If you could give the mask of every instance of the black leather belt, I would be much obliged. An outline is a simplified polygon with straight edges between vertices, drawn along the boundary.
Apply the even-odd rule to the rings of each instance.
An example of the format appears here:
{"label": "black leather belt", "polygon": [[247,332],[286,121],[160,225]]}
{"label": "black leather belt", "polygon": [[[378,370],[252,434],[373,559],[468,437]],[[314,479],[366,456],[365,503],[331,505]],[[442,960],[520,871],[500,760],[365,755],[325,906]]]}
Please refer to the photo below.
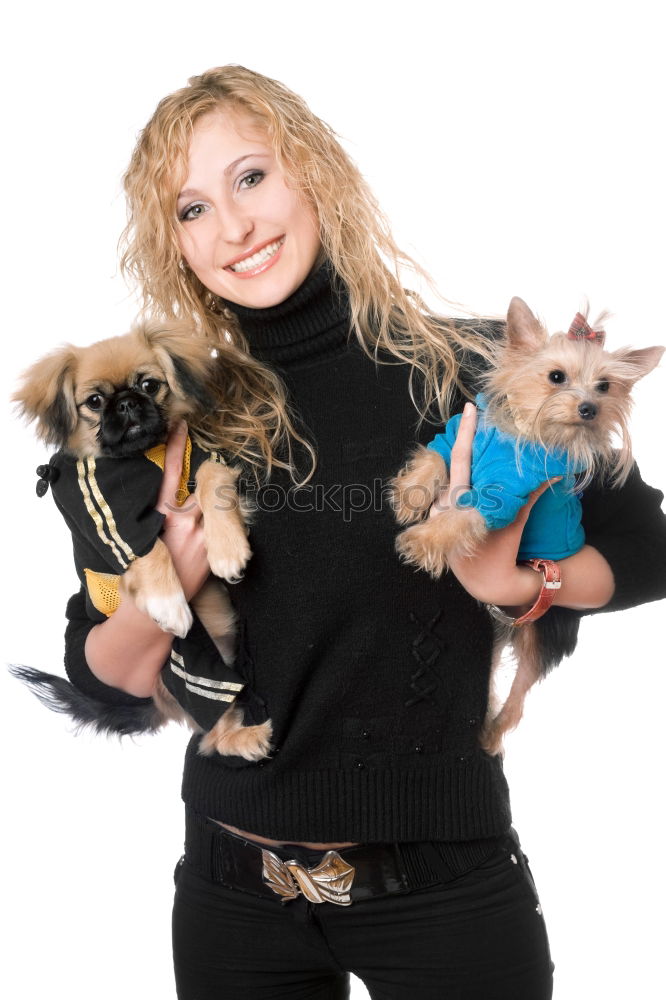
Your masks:
{"label": "black leather belt", "polygon": [[292,844],[268,848],[231,833],[213,821],[188,809],[186,815],[185,861],[200,875],[210,881],[259,896],[287,902],[301,895],[313,903],[327,902],[342,905],[397,893],[403,893],[454,880],[479,865],[496,850],[505,837],[490,838],[458,844],[437,842],[369,844],[326,851],[315,851]]}

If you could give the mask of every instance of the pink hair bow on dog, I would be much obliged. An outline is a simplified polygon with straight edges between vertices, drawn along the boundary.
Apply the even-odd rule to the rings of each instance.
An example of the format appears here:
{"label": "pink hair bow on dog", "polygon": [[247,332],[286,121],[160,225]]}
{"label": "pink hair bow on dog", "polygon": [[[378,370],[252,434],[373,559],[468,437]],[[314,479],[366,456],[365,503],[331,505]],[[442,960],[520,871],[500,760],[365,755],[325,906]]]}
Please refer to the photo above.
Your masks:
{"label": "pink hair bow on dog", "polygon": [[605,331],[602,329],[594,329],[588,322],[586,317],[582,313],[577,312],[572,322],[567,334],[568,338],[574,340],[586,340],[597,343],[602,348],[605,338]]}

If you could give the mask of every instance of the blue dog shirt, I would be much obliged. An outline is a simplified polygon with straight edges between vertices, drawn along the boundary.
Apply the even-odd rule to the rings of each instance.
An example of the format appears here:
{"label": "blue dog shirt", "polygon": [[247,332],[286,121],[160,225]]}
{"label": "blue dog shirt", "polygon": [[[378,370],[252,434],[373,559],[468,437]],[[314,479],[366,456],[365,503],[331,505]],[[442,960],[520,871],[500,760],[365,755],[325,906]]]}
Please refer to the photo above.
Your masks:
{"label": "blue dog shirt", "polygon": [[[529,499],[529,494],[547,480],[559,476],[565,477],[545,491],[533,507],[523,532],[518,558],[522,560],[537,558],[561,559],[574,554],[584,545],[585,537],[581,522],[582,508],[575,491],[575,475],[585,470],[573,467],[566,451],[547,449],[529,442],[518,444],[517,440],[488,423],[485,397],[480,392],[475,400],[479,413],[472,454],[471,489],[457,498],[457,506],[472,506],[481,513],[489,530],[497,530],[513,522],[519,511]],[[443,432],[437,435],[428,445],[442,456],[448,468],[462,414],[457,414],[448,421]]]}

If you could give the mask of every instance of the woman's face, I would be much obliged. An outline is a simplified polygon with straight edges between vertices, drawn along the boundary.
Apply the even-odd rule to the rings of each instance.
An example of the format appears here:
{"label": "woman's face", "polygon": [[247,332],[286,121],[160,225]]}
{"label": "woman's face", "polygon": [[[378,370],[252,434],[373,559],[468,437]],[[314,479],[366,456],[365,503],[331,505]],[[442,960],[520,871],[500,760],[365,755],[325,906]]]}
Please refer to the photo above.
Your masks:
{"label": "woman's face", "polygon": [[182,253],[192,271],[211,292],[235,303],[252,308],[264,308],[280,304],[299,287],[314,267],[320,248],[317,220],[312,210],[294,190],[288,187],[266,138],[250,124],[220,111],[205,115],[195,125],[189,151],[187,176],[178,197],[177,212],[181,225],[179,242]]}

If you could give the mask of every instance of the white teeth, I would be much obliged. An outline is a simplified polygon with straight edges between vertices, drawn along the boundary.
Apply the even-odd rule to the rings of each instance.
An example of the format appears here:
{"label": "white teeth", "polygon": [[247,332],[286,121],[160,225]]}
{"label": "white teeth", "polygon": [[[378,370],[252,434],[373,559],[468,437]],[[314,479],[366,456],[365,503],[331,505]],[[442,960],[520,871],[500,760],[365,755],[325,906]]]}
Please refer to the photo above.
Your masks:
{"label": "white teeth", "polygon": [[284,242],[284,237],[265,247],[250,257],[244,259],[233,265],[229,265],[229,268],[236,273],[242,273],[254,269],[275,255]]}

